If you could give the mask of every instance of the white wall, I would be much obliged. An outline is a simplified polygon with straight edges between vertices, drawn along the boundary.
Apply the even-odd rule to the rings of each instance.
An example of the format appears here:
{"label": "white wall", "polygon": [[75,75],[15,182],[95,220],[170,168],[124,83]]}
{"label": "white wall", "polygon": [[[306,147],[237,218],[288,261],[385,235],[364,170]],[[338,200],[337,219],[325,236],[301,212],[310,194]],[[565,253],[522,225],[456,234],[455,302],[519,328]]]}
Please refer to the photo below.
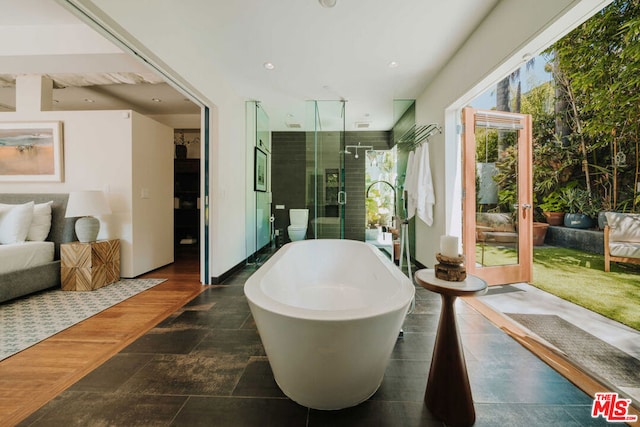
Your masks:
{"label": "white wall", "polygon": [[460,143],[456,128],[460,123],[459,111],[466,103],[521,65],[525,54],[535,55],[606,5],[610,1],[592,0],[573,1],[569,0],[541,0],[537,1],[517,0],[506,0],[500,2],[486,19],[430,84],[416,102],[416,120],[418,124],[438,123],[445,126],[443,134],[432,138],[430,145],[431,163],[436,201],[433,226],[429,227],[420,220],[416,220],[416,259],[427,267],[435,264],[435,255],[439,250],[439,237],[444,234],[461,235],[461,196]]}
{"label": "white wall", "polygon": [[[209,257],[209,277],[218,277],[246,259],[246,233],[245,218],[247,213],[245,191],[247,187],[245,120],[245,99],[235,93],[217,71],[220,65],[214,55],[208,55],[202,47],[207,42],[198,38],[195,32],[182,31],[178,32],[170,31],[158,32],[156,28],[171,28],[176,21],[184,20],[182,3],[178,2],[164,1],[156,7],[162,7],[165,13],[157,14],[153,22],[141,22],[137,17],[146,15],[148,4],[143,2],[92,0],[72,0],[71,2],[87,10],[104,27],[158,68],[174,76],[181,76],[180,84],[203,104],[211,108],[210,127],[210,208],[208,215],[210,252]],[[202,16],[203,23],[191,23],[191,25],[206,25],[206,16]],[[193,58],[198,58],[197,67],[193,63]]]}
{"label": "white wall", "polygon": [[210,275],[215,278],[226,272],[246,258],[245,229],[245,218],[247,214],[246,201],[247,177],[248,173],[245,167],[245,162],[247,149],[245,134],[245,101],[240,98],[235,98],[218,106],[217,133],[213,146],[210,162],[211,166],[211,216],[210,220],[211,234]]}
{"label": "white wall", "polygon": [[132,177],[131,191],[132,199],[132,237],[133,244],[131,253],[132,275],[136,276],[174,261],[174,172],[174,157],[173,128],[161,124],[133,111]]}
{"label": "white wall", "polygon": [[[64,182],[0,183],[0,191],[6,193],[65,193],[77,190],[102,190],[106,192],[113,214],[100,217],[102,225],[98,239],[121,238],[121,276],[132,277],[146,271],[143,266],[153,265],[145,258],[135,257],[140,252],[137,245],[144,245],[145,237],[133,238],[134,219],[153,222],[153,234],[162,235],[165,229],[173,230],[172,217],[163,221],[149,219],[154,215],[144,211],[134,215],[133,194],[133,170],[134,166],[133,147],[140,143],[141,148],[154,144],[163,144],[173,149],[172,129],[149,119],[138,117],[133,111],[116,111],[38,112],[12,112],[0,113],[0,122],[21,121],[63,121],[64,175]],[[147,174],[160,170],[167,175],[172,182],[172,159],[166,166],[155,161],[156,151],[146,151],[135,163],[141,163]],[[156,246],[150,249],[154,253],[150,257],[160,263],[166,247],[173,249],[172,238],[163,243],[156,241]],[[168,186],[171,193],[168,198],[170,216],[173,211],[173,187],[171,182]],[[136,126],[141,125],[141,130],[134,132],[137,138],[134,145],[132,115],[136,116]],[[169,135],[166,141],[158,138],[160,127]],[[148,269],[154,268],[164,264],[156,264]]]}
{"label": "white wall", "polygon": [[148,117],[175,129],[199,129],[201,126],[201,114],[164,114],[162,115],[148,115]]}

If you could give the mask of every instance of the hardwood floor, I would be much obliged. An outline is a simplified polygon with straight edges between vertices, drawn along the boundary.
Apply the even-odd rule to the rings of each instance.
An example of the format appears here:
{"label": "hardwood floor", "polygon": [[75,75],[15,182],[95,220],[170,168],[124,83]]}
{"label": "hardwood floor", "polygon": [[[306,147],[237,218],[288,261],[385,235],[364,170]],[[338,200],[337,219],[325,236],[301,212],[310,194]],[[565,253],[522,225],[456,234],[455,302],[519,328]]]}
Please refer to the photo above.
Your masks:
{"label": "hardwood floor", "polygon": [[118,304],[44,341],[0,362],[0,425],[5,426],[15,425],[98,366],[110,358],[207,288],[199,282],[199,264],[196,257],[177,257],[176,262],[141,276],[141,278],[165,278],[167,281]]}

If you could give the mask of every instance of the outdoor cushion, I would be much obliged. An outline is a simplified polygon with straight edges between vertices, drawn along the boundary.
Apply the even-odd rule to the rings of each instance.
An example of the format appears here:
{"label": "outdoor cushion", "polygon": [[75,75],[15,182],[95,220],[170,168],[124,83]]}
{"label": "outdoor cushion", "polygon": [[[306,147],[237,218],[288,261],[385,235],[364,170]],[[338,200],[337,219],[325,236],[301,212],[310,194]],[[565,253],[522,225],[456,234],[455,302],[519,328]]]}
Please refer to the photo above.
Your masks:
{"label": "outdoor cushion", "polygon": [[640,244],[628,242],[610,242],[609,246],[610,250],[610,255],[617,257],[636,258],[640,258]]}
{"label": "outdoor cushion", "polygon": [[[609,242],[625,242],[640,243],[640,214],[633,214],[613,212],[607,212],[606,214],[607,223],[610,227]],[[612,251],[611,255],[616,255]]]}
{"label": "outdoor cushion", "polygon": [[487,231],[506,232],[515,232],[515,227],[511,218],[511,214],[507,213],[489,213],[481,212],[476,214],[476,224],[479,226],[486,227]]}
{"label": "outdoor cushion", "polygon": [[484,232],[483,234],[487,241],[493,241],[501,243],[512,243],[518,241],[518,234],[514,232]]}

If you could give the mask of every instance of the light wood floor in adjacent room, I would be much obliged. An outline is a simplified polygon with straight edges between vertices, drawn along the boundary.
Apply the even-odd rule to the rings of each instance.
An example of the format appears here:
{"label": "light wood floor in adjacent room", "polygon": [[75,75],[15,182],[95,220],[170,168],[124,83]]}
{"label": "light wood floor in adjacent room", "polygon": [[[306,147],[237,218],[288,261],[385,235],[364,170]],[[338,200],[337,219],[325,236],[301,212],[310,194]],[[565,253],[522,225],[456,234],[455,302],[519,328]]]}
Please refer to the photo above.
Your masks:
{"label": "light wood floor in adjacent room", "polygon": [[206,288],[199,283],[199,266],[197,258],[180,259],[175,263],[146,274],[139,278],[165,278],[167,281],[118,304],[44,341],[0,362],[0,426],[15,425],[91,371],[117,353],[197,295]]}

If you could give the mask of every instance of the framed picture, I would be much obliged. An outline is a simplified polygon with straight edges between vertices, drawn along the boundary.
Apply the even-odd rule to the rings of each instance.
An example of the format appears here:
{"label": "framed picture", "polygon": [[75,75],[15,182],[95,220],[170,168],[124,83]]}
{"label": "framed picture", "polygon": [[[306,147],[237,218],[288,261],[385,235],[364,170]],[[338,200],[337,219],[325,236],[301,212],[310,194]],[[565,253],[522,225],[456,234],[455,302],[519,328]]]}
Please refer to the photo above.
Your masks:
{"label": "framed picture", "polygon": [[0,181],[10,181],[14,182],[27,181],[50,181],[63,182],[63,155],[62,122],[11,122],[0,123]]}
{"label": "framed picture", "polygon": [[257,147],[255,147],[255,153],[254,176],[254,190],[256,191],[267,192],[267,154]]}

